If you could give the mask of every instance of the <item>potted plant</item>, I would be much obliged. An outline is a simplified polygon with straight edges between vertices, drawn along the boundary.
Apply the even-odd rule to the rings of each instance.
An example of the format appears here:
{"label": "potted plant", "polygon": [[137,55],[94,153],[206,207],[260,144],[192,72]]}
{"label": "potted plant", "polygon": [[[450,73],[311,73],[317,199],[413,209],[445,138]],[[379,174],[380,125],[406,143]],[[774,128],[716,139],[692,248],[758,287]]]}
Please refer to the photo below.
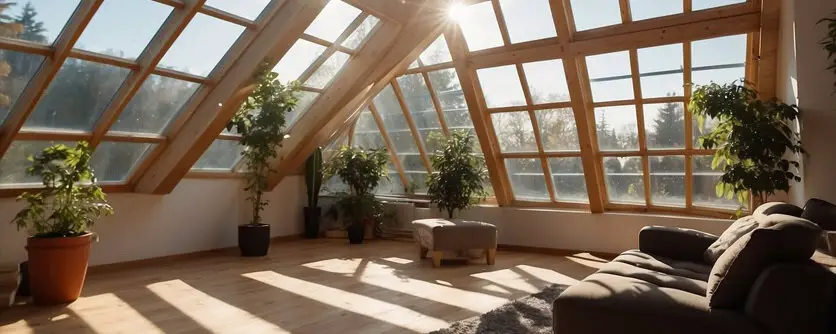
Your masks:
{"label": "potted plant", "polygon": [[106,200],[106,195],[96,183],[94,172],[90,167],[91,150],[87,142],[79,142],[74,148],[61,144],[48,147],[38,154],[27,158],[33,163],[27,170],[27,174],[40,177],[44,188],[34,193],[25,192],[18,197],[18,201],[25,201],[25,206],[12,220],[19,230],[26,229],[32,234],[27,240],[29,282],[34,303],[44,305],[59,304],[72,302],[79,297],[86,276],[91,244],[94,240],[94,234],[87,230],[94,225],[97,219],[112,214],[113,210]]}
{"label": "potted plant", "polygon": [[338,203],[343,213],[349,218],[344,220],[347,225],[349,240],[351,244],[359,244],[363,242],[366,228],[380,222],[382,211],[382,204],[375,198],[373,193],[381,179],[388,178],[387,164],[388,154],[385,149],[378,149],[366,150],[342,145],[324,168],[326,178],[336,175],[348,186],[349,192],[341,196]]}
{"label": "potted plant", "polygon": [[318,205],[319,195],[321,189],[323,177],[322,176],[323,163],[322,148],[318,146],[306,162],[305,176],[308,201],[308,206],[304,208],[305,234],[306,238],[317,238],[320,231],[320,225],[321,209]]}
{"label": "potted plant", "polygon": [[296,84],[284,85],[278,80],[278,74],[270,71],[270,66],[266,62],[259,67],[254,76],[254,89],[243,103],[227,126],[228,131],[234,128],[240,135],[239,143],[244,147],[242,155],[245,162],[245,190],[249,193],[247,199],[252,204],[252,217],[249,223],[238,226],[238,241],[241,255],[246,257],[267,255],[270,242],[270,224],[264,224],[261,213],[269,202],[263,196],[268,187],[268,175],[271,170],[269,166],[271,160],[277,157],[277,151],[284,138],[285,114],[295,109],[297,98],[293,95],[297,90]]}
{"label": "potted plant", "polygon": [[474,138],[467,131],[454,131],[448,139],[442,143],[440,148],[432,158],[433,173],[429,177],[427,181],[428,189],[427,193],[431,202],[438,205],[439,211],[446,210],[449,219],[453,219],[455,210],[463,210],[483,200],[486,195],[483,185],[487,177],[487,172],[484,166],[483,158],[474,154]]}
{"label": "potted plant", "polygon": [[804,152],[798,134],[792,128],[801,113],[796,105],[788,105],[775,99],[764,101],[759,98],[757,91],[744,85],[734,83],[721,85],[714,83],[698,87],[693,93],[689,109],[697,118],[699,130],[703,133],[704,123],[708,117],[716,122],[715,128],[699,137],[698,144],[704,149],[716,149],[711,167],[716,169],[722,166],[724,173],[715,187],[717,195],[731,199],[737,196],[737,200],[742,204],[746,203],[750,191],[753,196],[753,207],[766,202],[768,196],[778,191],[789,191],[791,181],[797,182],[801,180],[798,172],[799,164],[796,160],[787,159],[786,152],[796,155]]}

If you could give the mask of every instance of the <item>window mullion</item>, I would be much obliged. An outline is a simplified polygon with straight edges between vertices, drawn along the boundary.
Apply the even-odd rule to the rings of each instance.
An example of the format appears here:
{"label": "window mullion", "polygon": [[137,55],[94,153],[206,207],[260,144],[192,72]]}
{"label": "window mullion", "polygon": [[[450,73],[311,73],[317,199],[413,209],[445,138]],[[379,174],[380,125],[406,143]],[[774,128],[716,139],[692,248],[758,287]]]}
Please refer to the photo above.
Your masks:
{"label": "window mullion", "polygon": [[[689,153],[693,151],[693,140],[694,136],[693,131],[693,118],[689,109],[689,105],[691,96],[692,84],[691,86],[692,78],[691,42],[687,41],[683,43],[683,64],[684,98],[685,98],[684,105],[685,143],[686,150],[685,161],[685,189],[686,209],[693,209],[693,156]],[[686,0],[686,4],[690,6],[690,1]]]}
{"label": "window mullion", "polygon": [[449,129],[443,112],[443,108],[432,84],[427,72],[421,72],[427,88],[429,92],[432,102],[438,116],[439,121],[445,136],[449,137],[451,133]]}
{"label": "window mullion", "polygon": [[403,114],[412,134],[412,136],[418,149],[422,159],[428,172],[432,172],[431,164],[422,141],[421,135],[416,126],[413,118],[403,96],[403,93],[397,80],[393,78],[390,83],[394,90],[395,95],[401,108]]}
{"label": "window mullion", "polygon": [[650,172],[649,164],[643,108],[643,105],[640,103],[642,99],[641,85],[639,75],[638,60],[637,49],[629,49],[633,88],[636,104],[636,115],[638,134],[639,146],[642,162],[643,171],[644,193],[646,205],[652,206],[651,195]]}
{"label": "window mullion", "polygon": [[389,152],[391,161],[395,166],[403,186],[406,187],[409,185],[408,179],[406,177],[405,171],[398,157],[394,146],[388,133],[385,129],[384,123],[376,108],[373,103],[370,102],[368,107],[383,138],[386,147]]}
{"label": "window mullion", "polygon": [[527,110],[532,127],[534,137],[538,151],[538,158],[541,162],[541,166],[544,176],[551,201],[556,202],[555,190],[549,167],[548,160],[545,156],[538,123],[533,108],[533,101],[530,90],[524,70],[521,64],[515,64],[516,68],[523,91],[527,106]]}

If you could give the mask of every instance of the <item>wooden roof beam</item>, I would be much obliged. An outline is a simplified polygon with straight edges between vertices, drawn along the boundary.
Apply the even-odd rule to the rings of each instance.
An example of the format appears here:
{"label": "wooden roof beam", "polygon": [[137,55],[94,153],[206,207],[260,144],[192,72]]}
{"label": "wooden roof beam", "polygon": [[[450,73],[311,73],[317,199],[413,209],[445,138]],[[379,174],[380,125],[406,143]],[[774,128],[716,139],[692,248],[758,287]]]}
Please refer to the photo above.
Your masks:
{"label": "wooden roof beam", "polygon": [[275,8],[269,17],[264,19],[264,27],[257,31],[239,56],[222,72],[224,74],[215,86],[208,90],[203,98],[188,120],[178,129],[177,134],[157,157],[155,162],[138,181],[136,187],[136,192],[162,194],[171,192],[182,177],[186,175],[191,167],[211,144],[235,112],[238,106],[253,88],[249,83],[254,72],[265,58],[274,59],[276,63],[287,52],[298,37],[314,19],[325,5],[324,0],[285,0],[280,8]]}
{"label": "wooden roof beam", "polygon": [[759,47],[760,47],[756,62],[757,66],[757,89],[762,99],[770,99],[776,97],[778,64],[778,52],[780,33],[780,20],[781,0],[761,0],[762,5],[760,31],[759,35],[760,39]]}
{"label": "wooden roof beam", "polygon": [[17,101],[0,127],[0,156],[4,155],[13,141],[16,134],[22,127],[55,76],[62,66],[72,50],[72,47],[103,2],[103,0],[82,0],[53,44],[54,51],[52,57],[48,57],[20,95]]}

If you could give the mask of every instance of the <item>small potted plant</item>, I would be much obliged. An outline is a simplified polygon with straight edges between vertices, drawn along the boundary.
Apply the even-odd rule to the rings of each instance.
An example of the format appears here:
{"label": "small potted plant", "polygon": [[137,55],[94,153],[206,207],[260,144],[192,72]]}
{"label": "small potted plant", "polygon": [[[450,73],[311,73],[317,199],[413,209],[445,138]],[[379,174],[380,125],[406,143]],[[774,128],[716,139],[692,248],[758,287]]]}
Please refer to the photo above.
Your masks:
{"label": "small potted plant", "polygon": [[786,158],[785,153],[796,155],[804,152],[800,140],[799,134],[791,128],[800,116],[798,106],[785,104],[775,99],[764,101],[759,98],[757,91],[744,85],[734,83],[722,85],[715,83],[698,87],[693,94],[689,109],[696,117],[701,132],[706,119],[711,118],[717,123],[715,128],[699,137],[698,141],[700,148],[716,150],[711,168],[716,169],[722,166],[724,173],[715,187],[717,196],[731,199],[736,196],[741,205],[747,203],[749,192],[753,195],[752,207],[765,203],[768,196],[778,191],[789,191],[791,181],[801,181],[798,170],[800,162]]}
{"label": "small potted plant", "polygon": [[305,177],[308,201],[308,206],[304,208],[305,232],[306,238],[317,238],[320,231],[320,225],[321,209],[318,205],[319,195],[321,189],[323,177],[322,178],[323,163],[322,148],[318,146],[306,162]]}
{"label": "small potted plant", "polygon": [[234,128],[240,135],[239,143],[244,147],[242,155],[246,165],[244,190],[249,193],[247,200],[252,204],[252,217],[249,223],[238,226],[238,241],[241,255],[246,257],[265,256],[268,252],[270,241],[270,225],[264,223],[261,213],[269,202],[263,196],[268,187],[268,175],[270,171],[270,161],[277,157],[277,151],[284,138],[285,114],[295,109],[297,99],[294,95],[297,89],[296,84],[284,85],[278,80],[278,74],[271,71],[266,61],[256,72],[254,78],[254,89],[243,103],[227,126],[228,131]]}
{"label": "small potted plant", "polygon": [[325,167],[324,172],[327,178],[336,175],[348,186],[349,192],[341,196],[338,203],[343,213],[349,218],[344,220],[347,225],[349,240],[351,244],[362,244],[366,228],[380,222],[382,210],[382,204],[373,195],[381,179],[388,178],[387,164],[388,154],[385,149],[377,149],[367,150],[345,146],[341,146]]}
{"label": "small potted plant", "polygon": [[42,305],[62,304],[74,301],[79,297],[85,280],[89,260],[90,248],[95,236],[89,230],[99,218],[112,214],[113,210],[106,200],[106,195],[96,183],[94,172],[90,167],[91,150],[87,142],[79,142],[74,148],[61,144],[48,147],[38,154],[28,158],[33,164],[26,170],[29,175],[40,177],[44,188],[34,193],[25,192],[18,197],[18,201],[24,201],[26,205],[11,221],[20,229],[27,229],[31,235],[27,240],[29,282],[34,303]]}
{"label": "small potted plant", "polygon": [[431,202],[438,205],[439,211],[446,210],[449,219],[453,219],[455,211],[465,209],[483,200],[486,195],[483,185],[487,177],[487,172],[484,166],[483,158],[474,154],[474,138],[467,131],[454,131],[448,139],[440,145],[440,148],[432,158],[433,172],[427,180],[428,189],[427,193]]}

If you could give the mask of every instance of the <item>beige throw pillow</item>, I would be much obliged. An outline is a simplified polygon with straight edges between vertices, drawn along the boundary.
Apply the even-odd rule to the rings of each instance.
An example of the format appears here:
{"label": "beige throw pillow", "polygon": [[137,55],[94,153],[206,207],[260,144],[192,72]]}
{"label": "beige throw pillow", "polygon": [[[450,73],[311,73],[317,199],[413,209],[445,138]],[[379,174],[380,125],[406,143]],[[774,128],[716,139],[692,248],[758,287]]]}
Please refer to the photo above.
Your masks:
{"label": "beige throw pillow", "polygon": [[749,216],[742,217],[729,226],[714,243],[709,246],[704,253],[704,260],[709,264],[714,264],[721,255],[738,240],[758,227],[758,222],[765,220],[766,216],[774,214],[782,214],[796,217],[800,216],[803,210],[795,205],[779,202],[769,202],[760,206]]}

